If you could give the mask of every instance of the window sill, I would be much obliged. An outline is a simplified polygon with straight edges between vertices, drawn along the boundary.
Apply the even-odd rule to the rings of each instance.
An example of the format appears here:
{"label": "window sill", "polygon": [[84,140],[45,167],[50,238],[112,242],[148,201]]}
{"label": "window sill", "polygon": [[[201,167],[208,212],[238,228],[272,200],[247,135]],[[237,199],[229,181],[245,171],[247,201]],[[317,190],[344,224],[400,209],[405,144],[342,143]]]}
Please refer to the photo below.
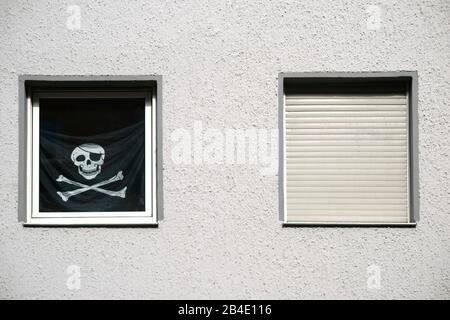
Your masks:
{"label": "window sill", "polygon": [[358,228],[371,227],[377,227],[398,228],[416,228],[416,222],[402,223],[347,223],[325,222],[283,222],[281,227],[354,227]]}
{"label": "window sill", "polygon": [[154,218],[130,217],[128,218],[59,218],[31,218],[28,222],[24,222],[23,225],[25,227],[100,227],[123,228],[134,228],[138,227],[153,228],[158,228],[159,224]]}

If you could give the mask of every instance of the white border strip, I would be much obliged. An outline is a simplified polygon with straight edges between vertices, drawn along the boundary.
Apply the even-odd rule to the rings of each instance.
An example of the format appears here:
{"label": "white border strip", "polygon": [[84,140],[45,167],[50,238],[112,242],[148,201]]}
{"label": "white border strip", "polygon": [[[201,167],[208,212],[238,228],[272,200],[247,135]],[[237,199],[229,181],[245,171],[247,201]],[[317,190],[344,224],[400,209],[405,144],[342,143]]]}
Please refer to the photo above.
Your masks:
{"label": "white border strip", "polygon": [[[28,110],[27,125],[28,131],[27,148],[29,152],[27,159],[28,170],[31,174],[27,174],[27,221],[26,225],[101,225],[118,224],[122,225],[143,224],[157,224],[156,203],[156,166],[155,162],[156,156],[156,99],[155,95],[146,91],[129,90],[123,91],[70,90],[58,90],[57,92],[49,91],[37,91],[33,93],[33,97],[27,96],[27,106]],[[42,98],[145,98],[145,157],[146,161],[145,172],[145,188],[146,202],[145,211],[141,212],[134,211],[114,212],[57,212],[45,213],[39,212],[39,199],[37,195],[39,191],[39,146],[39,133],[39,101]],[[152,166],[146,166],[150,158]],[[147,130],[150,123],[151,129]]]}

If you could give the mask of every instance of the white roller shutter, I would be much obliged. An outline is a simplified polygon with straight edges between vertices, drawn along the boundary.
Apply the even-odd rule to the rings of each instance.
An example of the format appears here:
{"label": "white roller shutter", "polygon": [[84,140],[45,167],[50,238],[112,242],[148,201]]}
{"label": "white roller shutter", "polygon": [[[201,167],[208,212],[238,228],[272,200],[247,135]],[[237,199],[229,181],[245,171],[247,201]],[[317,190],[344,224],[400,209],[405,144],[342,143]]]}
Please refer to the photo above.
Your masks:
{"label": "white roller shutter", "polygon": [[285,222],[300,222],[369,223],[405,223],[409,221],[408,170],[408,104],[406,91],[404,94],[292,94],[285,94],[284,130],[285,138]]}

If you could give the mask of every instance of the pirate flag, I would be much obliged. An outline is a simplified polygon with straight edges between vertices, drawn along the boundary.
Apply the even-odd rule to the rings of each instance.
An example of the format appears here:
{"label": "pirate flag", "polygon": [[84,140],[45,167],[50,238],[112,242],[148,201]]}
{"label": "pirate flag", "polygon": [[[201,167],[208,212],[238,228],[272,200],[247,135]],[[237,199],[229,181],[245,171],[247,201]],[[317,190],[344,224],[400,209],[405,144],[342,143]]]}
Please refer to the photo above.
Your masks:
{"label": "pirate flag", "polygon": [[40,99],[39,188],[39,208],[41,212],[77,212],[126,211],[145,211],[145,105],[143,99]]}

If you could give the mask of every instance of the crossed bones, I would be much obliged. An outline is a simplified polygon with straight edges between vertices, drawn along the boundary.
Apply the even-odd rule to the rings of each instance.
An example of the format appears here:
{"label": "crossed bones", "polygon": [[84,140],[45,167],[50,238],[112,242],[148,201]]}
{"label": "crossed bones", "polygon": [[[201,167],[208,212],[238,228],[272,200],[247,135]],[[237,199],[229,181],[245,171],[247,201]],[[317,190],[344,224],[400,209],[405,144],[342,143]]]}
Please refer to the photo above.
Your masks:
{"label": "crossed bones", "polygon": [[78,189],[63,192],[59,191],[57,193],[62,199],[65,203],[70,197],[83,193],[87,191],[92,190],[111,196],[125,198],[125,194],[127,189],[127,186],[118,191],[105,190],[99,187],[124,179],[122,172],[123,171],[119,171],[116,175],[104,181],[95,184],[91,186],[86,185],[69,179],[61,175],[55,180],[58,182],[62,182],[81,187]]}

